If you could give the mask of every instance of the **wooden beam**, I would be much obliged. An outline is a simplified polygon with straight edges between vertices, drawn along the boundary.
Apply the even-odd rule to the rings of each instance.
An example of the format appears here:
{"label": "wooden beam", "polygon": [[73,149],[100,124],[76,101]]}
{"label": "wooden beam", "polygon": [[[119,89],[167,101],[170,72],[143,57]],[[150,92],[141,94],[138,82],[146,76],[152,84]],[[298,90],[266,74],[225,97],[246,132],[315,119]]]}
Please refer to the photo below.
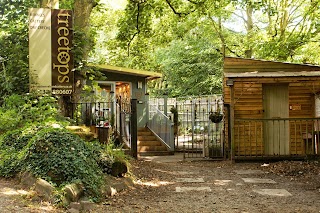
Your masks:
{"label": "wooden beam", "polygon": [[[238,69],[229,69],[228,72],[223,73],[225,77],[230,77],[234,78],[236,77],[240,78],[247,77],[310,77],[314,76],[319,77],[320,75],[320,70],[318,71],[297,71],[293,72],[289,69],[291,71],[279,70],[275,70],[272,68],[260,68],[258,72],[257,69],[253,68],[245,68],[241,69],[237,68]],[[270,70],[274,70],[273,72]]]}
{"label": "wooden beam", "polygon": [[235,137],[234,130],[234,118],[235,120],[234,113],[234,106],[235,102],[234,97],[234,85],[230,86],[231,95],[230,96],[230,125],[231,141],[231,161],[234,161],[235,152],[234,147],[235,149],[234,142],[235,144],[235,140],[234,135]]}

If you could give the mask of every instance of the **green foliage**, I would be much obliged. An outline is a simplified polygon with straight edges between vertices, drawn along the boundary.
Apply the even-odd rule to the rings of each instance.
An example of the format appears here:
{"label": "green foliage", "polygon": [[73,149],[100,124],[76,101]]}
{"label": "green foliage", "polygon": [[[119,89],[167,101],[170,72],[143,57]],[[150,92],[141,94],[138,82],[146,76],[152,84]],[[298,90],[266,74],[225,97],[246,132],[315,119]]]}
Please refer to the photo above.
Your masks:
{"label": "green foliage", "polygon": [[0,133],[3,132],[15,129],[20,126],[20,125],[22,121],[22,115],[17,113],[18,112],[14,109],[4,110],[1,108],[0,109]]}
{"label": "green foliage", "polygon": [[115,143],[117,139],[112,136],[113,137],[110,137],[107,144],[105,145],[100,145],[99,148],[95,147],[93,149],[95,153],[96,159],[100,167],[103,172],[108,174],[112,174],[112,167],[114,163],[120,162],[126,165],[127,166],[129,166],[129,162],[130,156],[129,156],[125,154],[123,148],[122,150],[122,146],[118,146],[120,145]]}
{"label": "green foliage", "polygon": [[102,173],[95,159],[94,153],[86,143],[78,136],[61,129],[45,128],[39,131],[30,141],[30,147],[26,156],[25,163],[28,169],[38,176],[44,178],[57,184],[58,185],[79,181],[84,184],[85,190],[88,195],[96,196],[100,194],[100,188],[103,184]]}
{"label": "green foliage", "polygon": [[[229,0],[187,1],[178,0],[166,1],[156,1],[145,1],[147,2],[130,1],[121,16],[118,26],[111,31],[119,30],[115,39],[109,37],[105,45],[108,47],[108,62],[115,65],[162,72],[166,77],[165,82],[157,82],[149,84],[151,96],[168,92],[171,96],[186,95],[210,94],[221,90],[222,84],[221,77],[222,63],[222,56],[250,57],[260,59],[305,63],[312,63],[319,64],[319,54],[315,47],[319,38],[319,0],[310,2],[300,0],[289,2],[283,0],[279,1],[263,2]],[[195,79],[198,73],[200,79]],[[208,84],[208,89],[202,89]],[[99,39],[103,41],[103,36]],[[221,56],[216,55],[220,52]]]}
{"label": "green foliage", "polygon": [[2,136],[0,146],[0,172],[1,176],[8,177],[14,176],[19,172],[23,170],[24,166],[24,162],[28,148],[29,140],[33,137],[36,132],[38,128],[30,127],[18,129],[8,132]]}
{"label": "green foliage", "polygon": [[157,52],[157,58],[165,76],[167,86],[161,90],[167,93],[171,96],[175,97],[178,96],[203,95],[221,93],[221,84],[222,74],[221,57],[214,47],[215,44],[210,44],[209,42],[198,37],[192,37],[187,40],[172,42],[171,45],[166,48],[162,49]]}
{"label": "green foliage", "polygon": [[86,195],[98,198],[100,195],[100,190],[103,183],[103,178],[101,170],[96,161],[99,155],[95,155],[101,150],[97,150],[97,144],[91,144],[84,141],[78,136],[62,129],[53,128],[48,126],[37,127],[20,129],[9,132],[2,137],[0,147],[0,175],[6,177],[11,177],[22,171],[30,171],[35,175],[53,183],[59,187],[69,183],[79,182],[84,185]]}
{"label": "green foliage", "polygon": [[1,46],[0,58],[3,58],[0,62],[0,97],[4,97],[13,93],[20,94],[26,93],[29,88],[28,84],[29,80],[28,73],[29,73],[28,64],[28,27],[27,23],[28,15],[28,8],[35,7],[39,7],[39,4],[37,0],[18,0],[14,1],[4,0],[0,2],[0,18],[1,22],[0,35],[0,48]]}
{"label": "green foliage", "polygon": [[22,150],[28,143],[29,141],[34,135],[38,129],[37,127],[25,127],[25,128],[13,130],[8,132],[4,134],[1,145],[2,147],[2,149],[9,148],[13,148],[18,151]]}
{"label": "green foliage", "polygon": [[99,198],[103,181],[103,173],[100,164],[102,157],[110,159],[108,162],[112,163],[117,161],[126,162],[126,157],[122,150],[114,151],[112,143],[105,147],[96,141],[92,142],[86,142],[78,136],[64,129],[62,125],[57,128],[53,128],[51,124],[57,123],[61,124],[61,121],[57,110],[55,107],[56,99],[48,96],[37,96],[29,95],[23,96],[17,95],[13,95],[6,98],[0,111],[0,121],[4,123],[0,130],[4,133],[0,139],[0,175],[6,177],[11,177],[20,172],[29,171],[35,175],[53,183],[58,187],[71,183],[82,183],[85,188],[86,195],[95,198]]}
{"label": "green foliage", "polygon": [[20,95],[15,94],[5,98],[3,104],[1,109],[0,107],[0,124],[2,124],[0,127],[0,132],[3,132],[15,129],[32,124],[51,123],[58,122],[63,125],[66,121],[59,113],[57,109],[57,102],[55,98],[50,96],[38,96],[34,94]]}

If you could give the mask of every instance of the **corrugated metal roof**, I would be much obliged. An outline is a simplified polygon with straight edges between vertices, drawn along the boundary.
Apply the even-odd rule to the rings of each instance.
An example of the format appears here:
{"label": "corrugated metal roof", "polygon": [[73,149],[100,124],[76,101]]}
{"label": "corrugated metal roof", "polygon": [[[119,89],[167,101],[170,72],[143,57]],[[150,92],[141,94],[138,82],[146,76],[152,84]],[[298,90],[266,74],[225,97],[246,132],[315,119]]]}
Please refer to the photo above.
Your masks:
{"label": "corrugated metal roof", "polygon": [[91,65],[89,66],[97,67],[103,70],[101,71],[104,72],[109,72],[123,74],[135,76],[139,76],[144,77],[148,79],[152,79],[161,78],[162,76],[162,74],[160,73],[143,70],[132,69],[128,68],[113,66],[104,64],[104,65],[89,64]]}

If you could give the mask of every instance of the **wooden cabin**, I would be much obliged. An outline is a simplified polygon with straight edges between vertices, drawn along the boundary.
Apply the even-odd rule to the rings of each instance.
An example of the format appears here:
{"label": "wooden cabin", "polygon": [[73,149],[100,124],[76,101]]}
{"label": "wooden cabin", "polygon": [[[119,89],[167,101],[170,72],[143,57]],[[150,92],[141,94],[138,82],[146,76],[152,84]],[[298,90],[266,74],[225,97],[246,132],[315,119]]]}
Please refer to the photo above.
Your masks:
{"label": "wooden cabin", "polygon": [[[122,110],[126,110],[126,108],[130,108],[131,104],[130,103],[131,99],[136,99],[138,104],[137,109],[138,123],[138,127],[145,127],[148,120],[148,94],[146,97],[147,91],[147,82],[154,79],[161,78],[162,74],[160,73],[142,70],[133,69],[108,65],[92,65],[100,69],[101,72],[104,73],[107,79],[103,81],[97,81],[100,88],[100,90],[94,92],[101,97],[110,97],[114,103],[121,99],[122,105]],[[129,109],[126,111],[131,111]]]}
{"label": "wooden cabin", "polygon": [[223,92],[226,109],[226,147],[229,152],[228,156],[233,159],[284,158],[304,157],[318,155],[319,153],[320,107],[319,95],[320,93],[320,66],[304,64],[298,64],[259,60],[229,57],[224,57],[224,71]]}

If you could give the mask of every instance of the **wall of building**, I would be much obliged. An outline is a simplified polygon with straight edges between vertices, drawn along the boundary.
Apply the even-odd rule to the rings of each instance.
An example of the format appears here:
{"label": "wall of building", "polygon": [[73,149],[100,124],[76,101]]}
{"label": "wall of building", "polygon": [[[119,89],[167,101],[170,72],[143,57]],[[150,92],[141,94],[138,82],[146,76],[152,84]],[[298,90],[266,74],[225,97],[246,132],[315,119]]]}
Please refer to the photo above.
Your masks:
{"label": "wall of building", "polygon": [[[235,120],[243,118],[248,119],[260,119],[264,118],[263,98],[263,84],[274,84],[285,83],[289,85],[289,118],[315,118],[315,94],[320,91],[320,77],[255,77],[250,78],[242,77],[237,78],[233,78],[234,82],[233,89],[234,87],[234,118]],[[262,122],[258,122],[253,125],[248,123],[246,124],[242,122],[240,123],[234,122],[234,137],[240,142],[235,145],[234,150],[236,155],[251,155],[255,156],[264,154],[263,129]],[[294,154],[298,155],[305,154],[305,147],[303,147],[302,134],[299,130],[294,130],[295,126],[290,122],[290,154]],[[229,78],[225,78],[223,92],[225,104],[231,104],[231,91],[229,86],[226,86],[226,82]],[[306,129],[311,132],[311,126],[301,126],[302,132]],[[226,114],[226,128],[228,127],[228,114]],[[228,130],[226,129],[226,139],[228,137]]]}

